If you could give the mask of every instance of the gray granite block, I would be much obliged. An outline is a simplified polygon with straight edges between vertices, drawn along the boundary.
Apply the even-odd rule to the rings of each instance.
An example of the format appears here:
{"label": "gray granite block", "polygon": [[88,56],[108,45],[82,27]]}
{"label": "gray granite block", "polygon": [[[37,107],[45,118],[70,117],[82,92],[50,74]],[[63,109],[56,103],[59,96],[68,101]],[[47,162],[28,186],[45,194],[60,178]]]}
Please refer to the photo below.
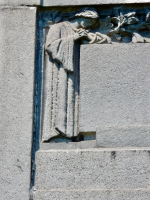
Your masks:
{"label": "gray granite block", "polygon": [[29,0],[0,0],[0,6],[4,6],[8,5],[12,6],[13,5],[33,5],[50,6],[48,7],[57,6],[72,6],[89,5],[98,5],[115,4],[133,4],[138,3],[136,4],[143,3],[150,3],[150,0],[104,0],[92,0],[94,1],[86,0]]}
{"label": "gray granite block", "polygon": [[150,198],[150,189],[141,189],[129,190],[131,189],[125,190],[99,190],[101,189],[95,190],[85,190],[79,189],[81,190],[55,190],[41,191],[37,191],[35,194],[35,200],[59,200],[57,199],[66,200],[149,200]]}
{"label": "gray granite block", "polygon": [[89,132],[96,131],[96,126],[117,126],[140,125],[150,125],[150,64],[150,44],[133,44],[117,44],[89,45],[82,45],[81,49],[80,64],[80,110],[79,117],[80,115],[79,130],[81,132]]}
{"label": "gray granite block", "polygon": [[51,143],[41,143],[41,148],[42,150],[57,149],[81,149],[96,148],[96,140],[90,140],[88,141],[72,142],[67,142]]}
{"label": "gray granite block", "polygon": [[0,77],[0,103],[1,107],[0,112],[0,119],[1,123],[0,130],[0,153],[1,151],[0,160],[0,200],[7,200],[9,199],[14,200],[29,199],[30,179],[30,172],[32,137],[33,109],[34,74],[35,54],[35,37],[36,15],[36,8],[25,8],[6,8],[0,9],[0,66],[1,70]]}
{"label": "gray granite block", "polygon": [[98,126],[96,130],[96,143],[98,147],[107,147],[105,148],[121,147],[131,146],[138,147],[150,147],[150,126],[122,126],[104,127]]}
{"label": "gray granite block", "polygon": [[41,1],[42,0],[0,0],[0,6],[19,6],[30,5],[31,6],[36,5],[40,5]]}
{"label": "gray granite block", "polygon": [[86,0],[62,0],[64,1],[60,0],[44,0],[43,3],[44,6],[69,6],[84,5],[97,5],[112,4],[123,4],[138,3],[150,3],[150,0],[104,0],[106,1],[102,0],[92,0],[94,1]]}
{"label": "gray granite block", "polygon": [[114,189],[120,190],[127,189],[150,189],[150,173],[149,175],[150,167],[149,163],[150,157],[150,148],[137,148],[129,149],[92,149],[60,150],[41,150],[37,152],[36,159],[36,182],[35,187],[37,191],[41,190],[63,190],[61,191],[69,190],[85,190]]}

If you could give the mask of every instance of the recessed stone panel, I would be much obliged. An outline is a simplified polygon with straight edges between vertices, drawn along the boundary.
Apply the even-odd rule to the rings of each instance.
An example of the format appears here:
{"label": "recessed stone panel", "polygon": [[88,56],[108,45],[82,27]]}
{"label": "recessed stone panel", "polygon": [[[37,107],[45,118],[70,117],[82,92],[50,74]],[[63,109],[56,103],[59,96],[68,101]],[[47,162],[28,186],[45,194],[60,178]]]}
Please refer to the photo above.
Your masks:
{"label": "recessed stone panel", "polygon": [[150,125],[150,53],[150,44],[134,44],[130,43],[130,44],[90,45],[84,45],[81,47],[80,66],[80,95],[79,132],[87,132],[96,131],[96,126],[107,126],[146,125]]}

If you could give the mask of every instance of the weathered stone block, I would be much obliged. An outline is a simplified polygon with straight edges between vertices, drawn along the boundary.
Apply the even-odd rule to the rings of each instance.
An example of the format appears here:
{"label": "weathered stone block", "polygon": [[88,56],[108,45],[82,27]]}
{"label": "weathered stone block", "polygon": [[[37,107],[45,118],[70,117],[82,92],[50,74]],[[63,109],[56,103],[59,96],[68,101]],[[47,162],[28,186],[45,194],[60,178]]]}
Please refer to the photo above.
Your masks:
{"label": "weathered stone block", "polygon": [[35,186],[37,191],[48,190],[46,191],[53,190],[81,190],[96,190],[113,189],[118,190],[131,189],[149,189],[150,185],[150,176],[149,172],[150,168],[149,162],[150,158],[149,152],[149,148],[143,148],[139,149],[92,149],[78,150],[80,149],[72,150],[53,150],[41,151],[43,150],[37,152],[36,163],[37,168],[36,173],[36,182]]}
{"label": "weathered stone block", "polygon": [[56,142],[50,143],[41,143],[41,148],[42,150],[57,149],[61,150],[62,149],[87,149],[94,148],[98,147],[96,145],[96,140],[86,140],[88,141],[72,142],[60,142],[56,143],[58,142],[54,143]]}
{"label": "weathered stone block", "polygon": [[102,45],[84,45],[81,47],[80,66],[80,117],[79,132],[85,132],[96,131],[96,126],[111,126],[146,125],[150,125],[150,77],[150,44],[113,44],[111,45],[106,44]]}
{"label": "weathered stone block", "polygon": [[124,190],[85,190],[79,189],[81,190],[66,190],[64,191],[60,190],[42,191],[37,191],[35,195],[35,200],[57,200],[59,199],[64,200],[68,199],[66,200],[149,200],[150,198],[150,190],[148,189],[144,190],[146,189]]}
{"label": "weathered stone block", "polygon": [[109,4],[123,4],[138,3],[150,3],[150,1],[148,0],[104,0],[106,1],[102,0],[95,0],[91,1],[87,0],[62,0],[64,1],[60,0],[44,0],[42,5],[45,6],[66,6],[70,5],[68,6],[84,5],[101,5],[106,4],[104,5]]}
{"label": "weathered stone block", "polygon": [[1,70],[0,77],[0,92],[1,100],[0,119],[1,123],[0,132],[0,149],[1,153],[0,160],[0,199],[5,200],[9,199],[14,200],[29,199],[30,179],[31,148],[32,144],[32,134],[33,112],[34,71],[35,53],[35,37],[36,15],[36,8],[10,8],[0,8],[0,64]]}
{"label": "weathered stone block", "polygon": [[17,6],[32,5],[40,5],[41,1],[42,0],[0,0],[0,6]]}
{"label": "weathered stone block", "polygon": [[98,126],[96,130],[96,142],[98,147],[109,147],[107,148],[116,147],[123,147],[127,146],[142,147],[149,147],[150,145],[150,126],[125,126],[119,127],[121,126],[117,126],[111,127],[113,126],[108,127],[104,127]]}
{"label": "weathered stone block", "polygon": [[98,5],[115,4],[129,4],[138,3],[136,4],[143,3],[150,3],[150,1],[148,0],[104,0],[95,0],[91,1],[87,0],[29,0],[0,0],[0,6],[4,6],[8,5],[12,6],[13,5],[27,5],[48,6],[52,7],[53,6],[68,6],[91,5]]}

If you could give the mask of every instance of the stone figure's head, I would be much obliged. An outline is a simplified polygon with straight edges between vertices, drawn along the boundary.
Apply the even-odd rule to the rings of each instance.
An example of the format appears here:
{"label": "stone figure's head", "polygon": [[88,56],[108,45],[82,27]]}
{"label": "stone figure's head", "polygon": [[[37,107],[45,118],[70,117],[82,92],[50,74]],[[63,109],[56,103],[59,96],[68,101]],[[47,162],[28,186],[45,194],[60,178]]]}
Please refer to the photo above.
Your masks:
{"label": "stone figure's head", "polygon": [[95,9],[93,8],[85,8],[84,10],[80,10],[82,11],[78,13],[73,17],[77,20],[81,27],[82,28],[86,29],[87,28],[93,28],[99,25],[99,16]]}

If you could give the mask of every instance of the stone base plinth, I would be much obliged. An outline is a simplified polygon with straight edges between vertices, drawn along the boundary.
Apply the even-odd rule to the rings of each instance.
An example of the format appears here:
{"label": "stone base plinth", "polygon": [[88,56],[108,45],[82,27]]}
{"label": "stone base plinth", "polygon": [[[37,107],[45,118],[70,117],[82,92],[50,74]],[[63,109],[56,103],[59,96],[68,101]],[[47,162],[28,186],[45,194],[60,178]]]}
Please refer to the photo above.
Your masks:
{"label": "stone base plinth", "polygon": [[144,189],[124,190],[84,190],[80,189],[82,190],[65,190],[67,191],[62,190],[58,190],[42,191],[37,191],[35,195],[35,199],[38,200],[58,200],[56,199],[65,200],[149,200],[150,198],[150,191],[149,189],[143,190]]}
{"label": "stone base plinth", "polygon": [[72,200],[70,199],[87,200],[97,200],[101,199],[114,200],[122,199],[127,200],[148,200],[150,197],[150,173],[149,175],[150,167],[150,148],[138,148],[114,149],[97,148],[93,149],[85,149],[63,150],[41,150],[37,152],[36,161],[36,183],[35,185],[36,191],[34,199],[37,200],[65,199]]}

